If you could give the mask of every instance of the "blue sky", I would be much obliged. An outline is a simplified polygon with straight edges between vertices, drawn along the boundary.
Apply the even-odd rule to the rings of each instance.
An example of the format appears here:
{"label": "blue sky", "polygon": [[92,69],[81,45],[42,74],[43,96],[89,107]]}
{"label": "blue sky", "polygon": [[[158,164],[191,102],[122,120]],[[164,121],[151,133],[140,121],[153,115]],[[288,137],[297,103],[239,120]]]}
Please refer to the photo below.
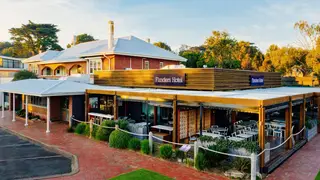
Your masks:
{"label": "blue sky", "polygon": [[107,26],[108,20],[114,20],[115,24],[115,37],[134,35],[142,39],[150,38],[152,42],[158,41],[162,41],[166,42],[175,50],[179,48],[181,44],[194,45],[200,45],[205,41],[206,37],[210,36],[212,30],[226,30],[234,37],[239,40],[245,40],[255,43],[261,50],[265,51],[270,44],[277,44],[282,46],[289,45],[296,46],[299,34],[293,27],[294,23],[300,20],[306,20],[312,23],[320,23],[320,0],[314,0],[209,0],[100,0],[52,0],[48,1],[36,0],[0,0],[1,7],[0,16],[0,41],[10,40],[8,29],[12,27],[18,27],[29,20],[39,23],[51,23],[56,24],[61,31],[58,33],[60,44],[64,47],[72,40],[73,34],[88,33],[99,39],[106,39],[108,31]]}

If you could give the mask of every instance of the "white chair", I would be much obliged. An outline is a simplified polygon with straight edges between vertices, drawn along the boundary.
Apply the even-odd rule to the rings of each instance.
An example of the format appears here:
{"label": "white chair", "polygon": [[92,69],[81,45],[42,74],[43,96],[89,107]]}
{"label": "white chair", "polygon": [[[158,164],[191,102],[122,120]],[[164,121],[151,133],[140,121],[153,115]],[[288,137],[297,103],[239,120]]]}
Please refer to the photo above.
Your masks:
{"label": "white chair", "polygon": [[282,129],[276,126],[273,126],[272,130],[273,128],[273,136],[278,137],[280,137],[280,145],[282,142],[282,137],[283,137],[282,133]]}
{"label": "white chair", "polygon": [[190,132],[189,134],[189,140],[193,142],[197,140],[197,138],[193,136],[191,136]]}
{"label": "white chair", "polygon": [[212,125],[211,128],[218,128],[220,126],[216,125]]}
{"label": "white chair", "polygon": [[216,134],[220,135],[220,132],[216,131],[211,132],[214,134]]}
{"label": "white chair", "polygon": [[234,133],[231,133],[231,137],[235,137],[236,136],[236,132],[232,132]]}

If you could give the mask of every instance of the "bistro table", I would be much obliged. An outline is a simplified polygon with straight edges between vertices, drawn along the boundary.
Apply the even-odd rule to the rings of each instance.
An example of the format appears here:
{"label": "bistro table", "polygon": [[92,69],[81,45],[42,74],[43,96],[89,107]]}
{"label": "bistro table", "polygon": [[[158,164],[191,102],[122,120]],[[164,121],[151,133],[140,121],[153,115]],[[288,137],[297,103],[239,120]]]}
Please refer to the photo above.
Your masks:
{"label": "bistro table", "polygon": [[237,134],[236,136],[241,138],[248,139],[250,138],[251,140],[253,136],[254,135],[246,134]]}
{"label": "bistro table", "polygon": [[235,141],[239,142],[245,140],[243,138],[237,137],[229,137],[228,140]]}
{"label": "bistro table", "polygon": [[222,127],[219,127],[215,128],[211,128],[212,131],[215,131],[224,133],[228,131],[228,129]]}
{"label": "bistro table", "polygon": [[173,127],[169,126],[159,125],[154,125],[156,126],[151,126],[151,128],[158,129],[160,133],[160,130],[164,130],[169,131],[170,134],[173,130]]}
{"label": "bistro table", "polygon": [[[202,135],[206,136],[210,136],[214,138],[219,138],[223,137],[223,135],[211,133],[206,132],[202,132]],[[201,132],[196,133],[199,135],[200,133]]]}

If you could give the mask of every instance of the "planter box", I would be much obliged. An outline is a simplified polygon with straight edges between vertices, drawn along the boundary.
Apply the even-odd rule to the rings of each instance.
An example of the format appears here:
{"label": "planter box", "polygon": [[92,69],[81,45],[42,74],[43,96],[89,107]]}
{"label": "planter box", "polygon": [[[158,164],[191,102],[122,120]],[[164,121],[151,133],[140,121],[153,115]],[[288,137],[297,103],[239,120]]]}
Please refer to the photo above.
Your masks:
{"label": "planter box", "polygon": [[311,129],[306,129],[306,138],[309,142],[313,137],[315,137],[318,132],[318,130],[317,126],[315,126]]}

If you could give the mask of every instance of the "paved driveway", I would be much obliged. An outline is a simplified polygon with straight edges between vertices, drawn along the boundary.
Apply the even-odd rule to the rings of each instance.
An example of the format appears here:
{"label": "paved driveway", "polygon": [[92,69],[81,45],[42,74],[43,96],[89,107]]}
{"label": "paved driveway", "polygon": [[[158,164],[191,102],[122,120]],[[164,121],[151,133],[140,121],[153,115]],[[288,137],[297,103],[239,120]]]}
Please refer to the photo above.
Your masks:
{"label": "paved driveway", "polygon": [[3,180],[15,179],[36,177],[45,176],[68,173],[71,172],[71,160],[63,156],[46,150],[40,146],[27,141],[7,132],[0,128],[0,179]]}

